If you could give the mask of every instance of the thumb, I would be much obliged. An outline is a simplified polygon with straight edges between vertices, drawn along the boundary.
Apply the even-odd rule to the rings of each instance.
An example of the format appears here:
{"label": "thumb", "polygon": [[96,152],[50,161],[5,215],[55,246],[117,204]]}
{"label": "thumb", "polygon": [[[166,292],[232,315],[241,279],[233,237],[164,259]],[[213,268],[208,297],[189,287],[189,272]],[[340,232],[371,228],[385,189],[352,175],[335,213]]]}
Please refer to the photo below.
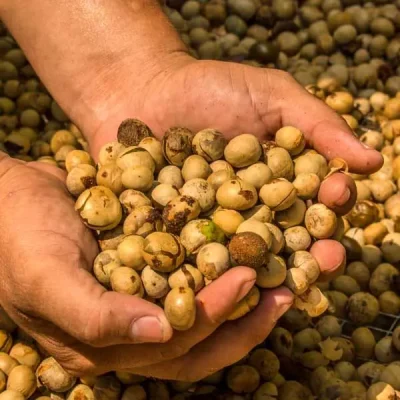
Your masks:
{"label": "thumb", "polygon": [[45,278],[42,274],[40,288],[34,302],[40,304],[32,304],[32,309],[44,319],[51,322],[68,334],[82,342],[95,347],[102,347],[119,344],[125,344],[168,341],[172,336],[172,329],[161,308],[156,305],[135,296],[122,294],[105,290],[85,269],[81,268],[72,271],[68,268],[57,268],[57,272],[47,273]]}
{"label": "thumb", "polygon": [[356,173],[369,174],[378,170],[383,165],[383,159],[380,153],[374,149],[368,148],[358,140],[344,119],[323,102],[309,93],[288,74],[277,70],[263,70],[268,82],[269,94],[268,102],[259,102],[268,106],[268,113],[259,109],[260,115],[265,116],[265,126],[271,125],[271,115],[275,116],[281,126],[292,125],[304,132],[308,144],[328,159],[339,157],[345,160],[348,164],[350,171]]}

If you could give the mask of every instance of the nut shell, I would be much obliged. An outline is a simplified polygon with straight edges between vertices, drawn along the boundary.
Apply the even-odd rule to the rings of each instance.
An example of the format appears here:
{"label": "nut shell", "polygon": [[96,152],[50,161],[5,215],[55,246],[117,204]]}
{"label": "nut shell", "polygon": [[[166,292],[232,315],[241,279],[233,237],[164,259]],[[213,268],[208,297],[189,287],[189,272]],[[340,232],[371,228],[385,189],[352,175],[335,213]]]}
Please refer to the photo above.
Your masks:
{"label": "nut shell", "polygon": [[258,268],[265,264],[268,253],[268,247],[264,239],[256,233],[250,232],[242,232],[234,235],[229,244],[228,248],[232,259],[235,263],[237,265],[247,266],[251,268]]}

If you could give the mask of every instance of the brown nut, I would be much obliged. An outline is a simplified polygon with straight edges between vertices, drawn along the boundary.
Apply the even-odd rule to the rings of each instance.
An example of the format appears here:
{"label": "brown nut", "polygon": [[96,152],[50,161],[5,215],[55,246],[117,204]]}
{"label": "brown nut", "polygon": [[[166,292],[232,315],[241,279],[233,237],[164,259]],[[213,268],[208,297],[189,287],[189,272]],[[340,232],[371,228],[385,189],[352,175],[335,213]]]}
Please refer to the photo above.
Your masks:
{"label": "brown nut", "polygon": [[268,251],[268,246],[263,238],[257,234],[252,232],[242,232],[234,235],[230,242],[228,247],[230,255],[236,265],[247,266],[251,268],[258,268],[265,264]]}
{"label": "brown nut", "polygon": [[272,244],[272,235],[268,225],[254,219],[244,221],[242,224],[240,224],[236,232],[238,234],[244,232],[251,232],[255,233],[261,237],[263,238],[267,245],[268,249],[271,248]]}
{"label": "brown nut", "polygon": [[187,287],[175,287],[166,296],[164,304],[164,311],[167,318],[174,330],[183,331],[190,329],[194,324],[196,316],[196,303],[195,294],[193,290]]}
{"label": "brown nut", "polygon": [[329,304],[328,299],[322,293],[317,286],[311,285],[307,291],[295,298],[295,306],[301,310],[306,311],[310,317],[315,317],[319,316],[325,312],[328,308]]}
{"label": "brown nut", "polygon": [[118,128],[117,135],[118,142],[126,146],[137,146],[144,138],[153,136],[153,134],[149,127],[144,123],[137,119],[129,118],[122,121]]}
{"label": "brown nut", "polygon": [[227,181],[217,190],[216,197],[218,203],[221,207],[235,210],[240,211],[246,210],[252,208],[256,203],[258,199],[257,192],[255,188],[250,184],[246,182],[239,179],[233,179],[228,181]]}
{"label": "brown nut", "polygon": [[102,186],[95,186],[84,191],[78,198],[75,205],[75,208],[79,213],[85,225],[92,229],[101,231],[115,228],[120,222],[122,218],[122,209],[118,199],[110,189]]}
{"label": "brown nut", "polygon": [[182,167],[184,162],[186,158],[192,154],[192,142],[194,135],[189,129],[177,127],[170,128],[164,135],[162,142],[164,156],[169,163],[178,167]]}
{"label": "brown nut", "polygon": [[378,220],[378,210],[376,206],[373,202],[366,200],[360,201],[356,203],[350,213],[346,217],[352,226],[356,227],[363,228]]}
{"label": "brown nut", "polygon": [[190,221],[198,217],[201,211],[200,205],[196,199],[190,196],[182,195],[183,196],[178,196],[171,200],[166,206],[163,211],[162,218],[168,232],[175,234],[179,234],[183,227]]}
{"label": "brown nut", "polygon": [[162,232],[153,232],[145,238],[143,245],[142,255],[147,264],[157,271],[164,272],[171,272],[183,263],[185,256],[184,248],[177,237],[171,234]]}

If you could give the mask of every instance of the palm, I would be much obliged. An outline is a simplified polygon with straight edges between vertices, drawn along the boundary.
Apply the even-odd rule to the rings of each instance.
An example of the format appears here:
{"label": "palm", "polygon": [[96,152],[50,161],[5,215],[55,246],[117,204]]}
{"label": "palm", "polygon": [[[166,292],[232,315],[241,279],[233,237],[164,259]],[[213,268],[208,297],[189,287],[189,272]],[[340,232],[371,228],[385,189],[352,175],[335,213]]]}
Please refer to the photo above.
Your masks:
{"label": "palm", "polygon": [[[4,177],[8,194],[1,199],[4,212],[0,213],[4,229],[0,232],[0,240],[7,245],[7,249],[18,249],[15,253],[7,254],[7,266],[0,271],[8,276],[2,278],[3,285],[0,300],[12,315],[17,317],[24,328],[36,329],[31,325],[26,326],[26,318],[35,317],[40,319],[35,322],[43,324],[39,317],[46,318],[48,313],[47,305],[34,299],[43,299],[42,296],[31,296],[30,290],[45,293],[50,300],[59,290],[66,275],[87,274],[97,250],[97,245],[92,235],[83,225],[73,207],[73,201],[61,179],[64,174],[53,167],[34,163],[28,165],[18,164],[11,168]],[[54,275],[59,279],[60,287],[54,285]],[[7,237],[1,237],[2,232],[7,232]],[[13,299],[11,304],[7,303],[9,299]]]}

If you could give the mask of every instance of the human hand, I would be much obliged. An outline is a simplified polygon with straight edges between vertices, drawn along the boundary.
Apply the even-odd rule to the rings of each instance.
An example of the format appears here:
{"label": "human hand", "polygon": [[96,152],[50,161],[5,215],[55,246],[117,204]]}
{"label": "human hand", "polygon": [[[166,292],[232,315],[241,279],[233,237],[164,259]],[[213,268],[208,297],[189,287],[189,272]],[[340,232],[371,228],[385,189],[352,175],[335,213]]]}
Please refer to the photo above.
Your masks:
{"label": "human hand", "polygon": [[[121,97],[125,101],[111,102],[104,98],[97,99],[99,106],[94,105],[93,113],[99,117],[88,121],[82,121],[90,135],[93,154],[97,154],[98,150],[105,142],[114,140],[118,126],[123,119],[135,116],[148,124],[158,138],[171,126],[184,126],[196,132],[205,128],[216,128],[230,138],[241,133],[253,133],[262,140],[272,136],[282,126],[292,125],[300,129],[305,135],[309,147],[313,148],[330,160],[336,157],[344,159],[348,164],[351,173],[369,174],[381,168],[383,160],[379,152],[368,148],[356,138],[344,120],[321,101],[310,94],[303,88],[287,73],[277,70],[256,68],[239,64],[210,61],[196,61],[184,54],[178,54],[174,62],[163,66],[163,70],[145,83],[140,91],[140,96],[130,94],[129,76],[124,76],[125,87],[114,92],[113,99]],[[350,211],[356,200],[356,188],[354,182],[347,174],[335,173],[321,183],[318,199],[337,213],[342,215]],[[322,268],[321,279],[329,279],[342,272],[345,262],[345,250],[339,243],[331,240],[320,240],[310,249]],[[102,121],[101,125],[93,123],[100,120],[101,115]],[[111,80],[110,87],[118,87]]]}
{"label": "human hand", "polygon": [[[232,311],[236,303],[245,296],[255,282],[255,271],[248,268],[234,268],[217,281],[207,287],[197,296],[198,314],[195,326],[189,332],[176,332],[172,338],[172,330],[161,308],[137,297],[106,291],[89,272],[98,250],[96,242],[90,231],[85,228],[74,208],[74,203],[64,184],[64,172],[52,166],[39,163],[27,163],[10,159],[0,152],[0,195],[2,206],[0,212],[2,227],[0,234],[2,249],[0,256],[0,277],[2,284],[0,303],[10,316],[49,353],[54,356],[70,372],[76,374],[98,374],[114,370],[129,370],[135,373],[168,379],[193,379],[209,374],[210,357],[221,356],[217,339],[203,342],[212,352],[198,356],[202,352],[198,347],[195,355],[179,357],[214,332]],[[237,331],[238,346],[232,358],[222,358],[217,365],[222,367],[229,362],[239,358],[254,345],[253,341],[262,338],[251,339],[240,336],[246,331],[240,328],[244,323],[239,321],[233,332]],[[291,295],[284,292],[277,296],[264,297],[264,306],[275,310],[270,321],[277,319],[291,300]],[[228,334],[228,329],[224,329],[217,335],[221,336]],[[169,342],[149,345],[144,342]],[[283,309],[274,309],[278,302]]]}

